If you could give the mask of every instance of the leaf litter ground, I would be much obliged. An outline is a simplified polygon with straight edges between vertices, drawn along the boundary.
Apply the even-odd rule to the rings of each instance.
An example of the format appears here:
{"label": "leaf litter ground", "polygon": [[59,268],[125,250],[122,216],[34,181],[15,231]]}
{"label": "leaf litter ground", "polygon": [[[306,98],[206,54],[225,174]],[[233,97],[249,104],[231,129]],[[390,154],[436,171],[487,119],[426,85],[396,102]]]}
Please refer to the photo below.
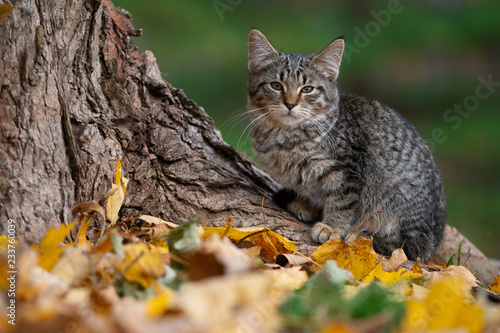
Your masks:
{"label": "leaf litter ground", "polygon": [[[70,224],[51,229],[39,243],[31,246],[17,242],[15,302],[16,306],[15,326],[7,314],[9,282],[6,277],[9,239],[5,236],[0,236],[0,287],[7,292],[0,298],[0,331],[5,332],[205,332],[500,332],[500,307],[489,302],[484,294],[475,291],[479,283],[472,273],[462,266],[438,267],[409,262],[402,249],[396,249],[390,258],[384,258],[373,251],[371,240],[359,238],[350,243],[335,238],[320,246],[308,257],[296,251],[295,244],[265,227],[234,228],[229,217],[224,227],[200,227],[196,218],[179,225],[148,215],[120,220],[118,214],[125,195],[128,181],[121,173],[121,162],[116,169],[116,181],[102,200],[80,204],[73,210],[78,220]],[[105,217],[110,221],[105,228],[89,231],[90,223]],[[488,288],[493,293],[499,293],[500,275]],[[94,245],[84,236],[91,231],[100,235]]]}

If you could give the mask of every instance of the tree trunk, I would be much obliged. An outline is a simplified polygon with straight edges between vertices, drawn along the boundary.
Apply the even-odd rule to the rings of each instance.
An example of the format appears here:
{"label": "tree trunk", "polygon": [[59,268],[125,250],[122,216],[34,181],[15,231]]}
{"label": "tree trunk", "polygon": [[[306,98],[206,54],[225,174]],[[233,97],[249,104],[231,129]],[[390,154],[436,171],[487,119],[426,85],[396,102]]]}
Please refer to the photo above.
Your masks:
{"label": "tree trunk", "polygon": [[278,208],[268,196],[279,187],[270,177],[224,142],[212,119],[180,90],[163,80],[153,54],[149,52],[139,53],[129,36],[139,36],[141,31],[135,30],[126,11],[114,7],[110,0],[11,1],[15,8],[0,24],[0,76],[1,80],[0,103],[0,233],[6,234],[8,218],[15,220],[19,237],[31,242],[37,242],[51,226],[72,220],[71,211],[74,204],[99,198],[106,192],[113,180],[117,158],[122,159],[125,174],[130,180],[121,216],[130,217],[143,213],[179,223],[195,216],[203,216],[206,225],[221,225],[229,216],[235,220],[235,226],[265,225],[297,243],[299,250],[308,253],[316,246],[309,235],[309,228]]}

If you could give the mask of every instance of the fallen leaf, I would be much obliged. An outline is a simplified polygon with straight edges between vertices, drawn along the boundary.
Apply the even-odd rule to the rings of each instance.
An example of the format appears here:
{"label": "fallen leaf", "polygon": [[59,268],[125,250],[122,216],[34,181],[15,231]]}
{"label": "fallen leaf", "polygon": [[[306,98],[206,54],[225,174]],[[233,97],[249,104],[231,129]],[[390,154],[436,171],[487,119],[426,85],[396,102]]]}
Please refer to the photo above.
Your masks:
{"label": "fallen leaf", "polygon": [[382,264],[383,270],[387,272],[391,272],[398,271],[402,265],[408,261],[408,259],[402,248],[398,248],[392,252],[391,256],[388,260],[384,257],[382,257]]}
{"label": "fallen leaf", "polygon": [[[333,239],[328,241],[324,244],[319,246],[311,255],[319,265],[324,265],[329,260],[335,260],[340,268],[350,270],[356,279],[360,280],[374,269],[376,265],[376,261],[379,256],[373,249],[371,240],[366,240],[362,238],[358,238],[353,243],[348,244],[341,239]],[[311,270],[314,272],[320,270],[314,265]]]}
{"label": "fallen leaf", "polygon": [[2,0],[0,0],[0,21],[4,20],[13,9],[13,8],[10,4],[6,3]]}
{"label": "fallen leaf", "polygon": [[[207,332],[269,332],[274,331],[279,327],[280,319],[278,311],[278,307],[289,292],[291,288],[301,285],[307,276],[305,272],[282,270],[262,270],[240,275],[226,275],[213,279],[207,279],[192,283],[188,283],[181,289],[176,301],[182,313],[186,315],[188,321],[205,328]],[[292,284],[290,279],[294,280]]]}
{"label": "fallen leaf", "polygon": [[188,265],[187,257],[190,255],[200,247],[199,229],[196,219],[191,219],[171,231],[166,238],[168,242],[168,248],[171,254],[171,267],[177,269],[181,269]]}
{"label": "fallen leaf", "polygon": [[372,271],[370,271],[368,275],[363,279],[363,282],[368,283],[374,280],[375,278],[379,280],[383,283],[389,285],[393,284],[403,279],[407,280],[414,279],[422,279],[423,275],[420,273],[416,273],[410,270],[405,270],[407,269],[402,268],[397,271],[386,272],[383,268],[383,263],[379,262]]}
{"label": "fallen leaf", "polygon": [[259,246],[261,249],[261,256],[270,262],[275,262],[276,256],[280,254],[293,253],[297,251],[294,243],[288,240],[282,236],[273,232],[266,227],[232,228],[234,227],[204,227],[205,232],[201,237],[208,238],[213,234],[217,234],[221,237],[226,236],[232,240],[236,244],[240,244],[244,241],[251,243],[249,246]]}
{"label": "fallen leaf", "polygon": [[148,223],[150,225],[159,225],[164,224],[168,226],[169,228],[173,229],[179,226],[179,225],[174,223],[163,220],[157,217],[152,216],[148,215],[141,215],[137,218],[143,221]]}
{"label": "fallen leaf", "polygon": [[56,264],[61,254],[64,250],[73,244],[60,245],[66,237],[70,231],[76,224],[76,221],[68,225],[63,224],[57,229],[51,228],[45,235],[39,244],[35,244],[31,247],[38,251],[39,260],[38,261],[38,265],[46,270],[50,272]]}
{"label": "fallen leaf", "polygon": [[86,236],[86,232],[90,224],[91,220],[90,218],[87,218],[85,222],[81,225],[75,238],[74,246],[75,245],[79,245],[87,243],[88,244],[93,247],[93,243],[89,241],[87,241]]}
{"label": "fallen leaf", "polygon": [[347,322],[351,323],[356,321],[377,318],[381,320],[386,328],[395,327],[403,317],[404,307],[401,299],[397,297],[388,288],[376,283],[371,283],[362,288],[358,287],[355,293],[347,297],[345,282],[353,280],[352,275],[348,270],[339,268],[335,261],[330,260],[325,263],[325,267],[310,278],[301,289],[295,291],[284,303],[281,307],[285,322],[291,328],[287,331],[293,331],[294,326],[309,331],[317,331],[323,327],[327,327],[333,322]]}
{"label": "fallen leaf", "polygon": [[138,281],[144,288],[148,288],[155,280],[161,277],[165,274],[161,253],[157,248],[152,245],[148,246],[144,244],[128,244],[123,246],[123,251],[125,255],[125,259],[116,266],[117,269],[122,272],[127,281]]}
{"label": "fallen leaf", "polygon": [[155,296],[147,301],[146,310],[147,314],[151,317],[156,317],[161,315],[165,313],[168,309],[172,302],[174,295],[173,291],[169,288],[155,282],[154,281],[153,286],[153,292]]}
{"label": "fallen leaf", "polygon": [[427,285],[435,284],[443,280],[447,280],[452,278],[458,281],[457,288],[457,292],[461,293],[462,297],[472,302],[474,298],[471,293],[471,289],[478,286],[478,281],[474,275],[466,268],[463,266],[457,266],[451,265],[444,269],[437,271],[430,272],[428,273],[424,272],[428,277]]}
{"label": "fallen leaf", "polygon": [[78,246],[66,249],[52,270],[51,273],[69,286],[78,286],[88,277],[91,271],[90,266],[90,245],[85,243]]}
{"label": "fallen leaf", "polygon": [[279,254],[276,258],[276,263],[281,266],[284,267],[288,267],[301,266],[310,262],[311,261],[307,257],[295,254]]}
{"label": "fallen leaf", "polygon": [[159,218],[148,215],[141,215],[136,219],[144,222],[139,226],[135,225],[135,224],[130,227],[130,232],[140,238],[145,238],[143,239],[150,240],[157,239],[163,236],[168,235],[170,231],[179,226],[177,224],[163,220]]}
{"label": "fallen leaf", "polygon": [[97,214],[105,218],[105,214],[104,209],[97,201],[92,201],[88,202],[84,202],[79,204],[73,208],[72,213],[73,216],[77,216],[78,214],[82,215],[86,215],[90,217]]}
{"label": "fallen leaf", "polygon": [[118,219],[118,214],[124,199],[125,194],[127,185],[129,181],[127,178],[123,177],[121,172],[122,166],[121,161],[117,159],[117,165],[115,173],[115,184],[112,184],[112,190],[116,190],[113,194],[108,197],[106,208],[106,214],[111,223],[108,228],[112,227]]}
{"label": "fallen leaf", "polygon": [[194,281],[217,275],[224,275],[241,274],[249,271],[254,267],[251,258],[238,248],[227,238],[221,238],[216,235],[212,235],[202,243],[199,249],[189,257],[190,266],[189,267],[189,276]]}
{"label": "fallen leaf", "polygon": [[467,282],[463,279],[456,278],[451,275],[445,275],[437,282],[431,284],[430,291],[425,299],[411,298],[406,305],[406,315],[402,325],[403,332],[419,332],[435,330],[440,330],[463,329],[470,333],[481,332],[483,328],[483,312],[481,308],[476,305],[466,304],[462,290],[466,288]]}
{"label": "fallen leaf", "polygon": [[494,282],[492,283],[488,286],[488,290],[489,290],[495,293],[500,293],[500,275],[497,275],[495,278]]}

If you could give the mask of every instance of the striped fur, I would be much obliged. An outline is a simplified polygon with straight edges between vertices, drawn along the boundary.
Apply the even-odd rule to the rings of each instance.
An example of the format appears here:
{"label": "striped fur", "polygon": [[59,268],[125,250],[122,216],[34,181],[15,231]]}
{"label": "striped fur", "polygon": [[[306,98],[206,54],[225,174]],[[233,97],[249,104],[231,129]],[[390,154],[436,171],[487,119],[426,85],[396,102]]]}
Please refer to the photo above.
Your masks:
{"label": "striped fur", "polygon": [[247,108],[252,124],[252,143],[255,155],[284,189],[275,195],[277,202],[306,222],[319,221],[312,228],[312,237],[321,243],[333,238],[346,238],[354,228],[375,211],[383,210],[361,226],[360,231],[373,235],[375,251],[387,255],[402,245],[409,259],[428,261],[434,253],[442,238],[446,216],[446,200],[441,178],[428,146],[410,123],[393,110],[375,101],[351,95],[339,95],[336,83],[344,44],[342,39],[335,40],[320,54],[307,56],[276,51],[260,31],[254,29],[250,32],[249,53],[248,103]]}

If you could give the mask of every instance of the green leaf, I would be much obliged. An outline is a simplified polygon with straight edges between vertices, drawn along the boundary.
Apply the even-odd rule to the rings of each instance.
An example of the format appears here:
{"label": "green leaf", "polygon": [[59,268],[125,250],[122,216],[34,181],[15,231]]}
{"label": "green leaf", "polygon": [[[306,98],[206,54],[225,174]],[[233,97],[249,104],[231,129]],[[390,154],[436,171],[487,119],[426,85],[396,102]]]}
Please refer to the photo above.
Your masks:
{"label": "green leaf", "polygon": [[120,236],[116,234],[111,234],[109,235],[112,245],[112,251],[117,254],[120,255],[124,255],[123,248],[123,238]]}
{"label": "green leaf", "polygon": [[176,260],[176,258],[185,259],[186,255],[195,251],[200,247],[200,240],[198,236],[198,232],[199,228],[197,223],[200,219],[196,218],[195,219],[191,219],[185,223],[182,224],[178,227],[170,231],[168,235],[168,244],[171,254],[173,254],[172,261],[172,266],[179,269],[184,267],[181,260]]}
{"label": "green leaf", "polygon": [[383,286],[375,282],[371,282],[367,287],[361,289],[361,290],[351,301],[350,307],[351,309],[350,317],[354,319],[364,319],[382,315],[387,318],[386,331],[389,331],[397,326],[403,318],[405,311],[403,300],[396,298],[389,288]]}
{"label": "green leaf", "polygon": [[280,309],[284,317],[287,327],[291,330],[298,329],[298,332],[316,331],[332,322],[351,322],[356,320],[380,317],[388,331],[397,327],[404,314],[403,300],[397,297],[390,287],[384,287],[375,281],[364,287],[358,286],[359,291],[355,296],[347,297],[346,288],[346,282],[352,282],[352,275],[349,271],[339,268],[334,261],[327,261],[325,268],[314,275],[298,290],[283,303]]}

